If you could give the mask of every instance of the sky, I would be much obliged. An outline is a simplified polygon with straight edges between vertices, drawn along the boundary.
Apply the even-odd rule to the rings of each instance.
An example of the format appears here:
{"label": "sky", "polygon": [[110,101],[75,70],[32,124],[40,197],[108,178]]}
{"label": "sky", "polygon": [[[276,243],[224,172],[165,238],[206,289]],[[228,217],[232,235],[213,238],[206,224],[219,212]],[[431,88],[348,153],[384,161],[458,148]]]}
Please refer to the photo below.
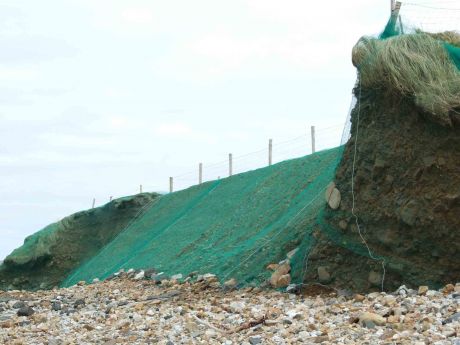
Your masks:
{"label": "sky", "polygon": [[107,202],[111,196],[118,197],[137,193],[142,183],[144,191],[168,191],[168,176],[175,176],[175,189],[196,183],[198,162],[204,163],[205,180],[225,176],[228,152],[234,155],[236,173],[265,165],[268,138],[274,139],[274,162],[310,153],[309,134],[311,124],[317,128],[317,150],[338,145],[349,109],[356,72],[351,63],[351,48],[361,36],[379,34],[389,17],[390,7],[388,0],[367,1],[233,0],[160,1],[74,0],[60,1],[0,0],[0,260],[20,245],[26,236],[74,212],[91,207],[93,197],[97,207]]}

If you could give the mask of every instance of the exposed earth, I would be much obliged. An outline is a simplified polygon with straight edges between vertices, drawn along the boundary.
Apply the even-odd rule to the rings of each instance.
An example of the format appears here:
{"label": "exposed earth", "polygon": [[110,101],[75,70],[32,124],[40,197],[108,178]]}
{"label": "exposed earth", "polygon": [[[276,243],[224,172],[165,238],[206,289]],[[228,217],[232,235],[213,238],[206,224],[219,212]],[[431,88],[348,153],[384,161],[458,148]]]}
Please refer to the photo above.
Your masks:
{"label": "exposed earth", "polygon": [[[337,170],[335,182],[342,197],[339,210],[328,208],[316,234],[317,242],[309,256],[306,281],[321,281],[318,271],[327,272],[325,283],[358,291],[381,290],[391,291],[403,284],[415,288],[421,284],[436,288],[452,281],[458,281],[460,274],[460,163],[460,123],[454,122],[452,126],[443,126],[433,121],[408,98],[373,90],[359,90],[359,85],[354,92],[359,101],[351,113],[352,126],[350,139],[346,145],[342,161]],[[354,172],[355,219],[352,212],[353,201],[352,182],[353,168]],[[369,251],[360,236],[359,230],[369,249]]]}
{"label": "exposed earth", "polygon": [[87,259],[92,257],[104,246],[115,238],[120,231],[124,230],[131,220],[148,205],[160,195],[155,193],[144,193],[132,196],[116,199],[101,207],[79,212],[65,218],[26,238],[23,246],[18,248],[5,258],[2,266],[0,261],[0,289],[49,289],[59,285],[69,273]]}

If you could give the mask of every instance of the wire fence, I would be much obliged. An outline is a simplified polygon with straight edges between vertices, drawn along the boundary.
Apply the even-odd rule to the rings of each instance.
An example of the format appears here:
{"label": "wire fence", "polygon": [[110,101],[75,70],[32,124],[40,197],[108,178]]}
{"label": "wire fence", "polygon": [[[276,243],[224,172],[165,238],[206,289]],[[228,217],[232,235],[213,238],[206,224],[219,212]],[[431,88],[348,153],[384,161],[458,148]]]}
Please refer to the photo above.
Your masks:
{"label": "wire fence", "polygon": [[420,29],[429,32],[452,31],[456,31],[460,30],[460,1],[450,1],[434,0],[432,1],[422,1],[402,2],[400,13],[403,22],[411,27]]}
{"label": "wire fence", "polygon": [[[201,170],[199,166],[200,162],[198,156],[196,166],[183,173],[171,176],[169,182],[166,178],[164,183],[139,185],[138,192],[154,191],[165,192],[182,190],[197,184],[214,180],[268,166],[270,158],[273,165],[284,160],[303,156],[312,153],[312,138],[310,132],[303,135],[279,142],[273,137],[271,154],[270,156],[268,141],[260,149],[247,153],[238,154],[237,152],[232,152],[231,167],[229,157],[222,157],[222,161],[214,162],[201,162]],[[457,32],[460,28],[460,4],[458,0],[423,0],[419,1],[403,2],[399,13],[403,22],[408,26],[430,32],[435,32],[453,30]],[[350,114],[345,123],[322,128],[315,128],[315,140],[316,151],[334,147],[344,143],[349,139],[350,125]],[[350,107],[350,112],[357,101],[353,100]]]}
{"label": "wire fence", "polygon": [[314,128],[313,139],[311,132],[286,140],[277,142],[275,138],[267,140],[265,147],[259,149],[248,153],[240,154],[230,153],[220,161],[211,163],[197,161],[195,168],[183,173],[171,176],[169,181],[165,181],[164,185],[146,185],[140,186],[139,191],[150,191],[154,190],[165,191],[177,191],[182,190],[197,184],[224,178],[229,176],[265,167],[285,160],[301,157],[312,153],[313,147],[318,151],[339,146],[342,141],[344,123],[321,128]]}

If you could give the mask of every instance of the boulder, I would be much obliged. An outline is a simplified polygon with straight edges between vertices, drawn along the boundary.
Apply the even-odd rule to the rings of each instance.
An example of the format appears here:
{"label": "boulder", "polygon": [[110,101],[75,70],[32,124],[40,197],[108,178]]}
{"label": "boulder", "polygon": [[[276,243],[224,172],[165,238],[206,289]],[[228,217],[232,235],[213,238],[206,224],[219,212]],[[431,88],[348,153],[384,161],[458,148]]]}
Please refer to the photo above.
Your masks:
{"label": "boulder", "polygon": [[340,205],[341,199],[341,195],[339,190],[335,187],[335,183],[331,182],[328,186],[326,190],[326,195],[325,193],[326,200],[331,209],[336,210]]}
{"label": "boulder", "polygon": [[372,328],[376,325],[378,326],[382,326],[386,324],[387,320],[383,317],[377,314],[369,312],[365,312],[360,314],[359,318],[359,322],[363,327]]}
{"label": "boulder", "polygon": [[[290,279],[289,275],[289,279],[286,277],[282,277],[288,275],[291,269],[290,264],[288,260],[286,260],[281,263],[280,263],[276,269],[273,273],[270,279],[270,283],[274,288],[283,287],[289,285]],[[286,285],[285,283],[288,279],[289,281]]]}
{"label": "boulder", "polygon": [[428,292],[429,288],[428,286],[420,286],[418,289],[418,294],[420,295],[424,295]]}
{"label": "boulder", "polygon": [[35,311],[34,310],[32,307],[28,306],[23,306],[25,307],[20,308],[17,313],[18,316],[29,316],[33,315]]}

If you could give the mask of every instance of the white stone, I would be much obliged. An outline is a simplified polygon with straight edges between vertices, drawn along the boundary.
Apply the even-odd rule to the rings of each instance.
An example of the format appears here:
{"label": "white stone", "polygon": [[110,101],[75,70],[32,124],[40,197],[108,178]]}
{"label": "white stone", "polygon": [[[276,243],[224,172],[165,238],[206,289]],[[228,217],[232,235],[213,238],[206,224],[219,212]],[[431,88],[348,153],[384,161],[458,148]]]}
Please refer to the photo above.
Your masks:
{"label": "white stone", "polygon": [[145,276],[145,272],[142,270],[134,276],[134,280],[140,280],[144,278]]}

